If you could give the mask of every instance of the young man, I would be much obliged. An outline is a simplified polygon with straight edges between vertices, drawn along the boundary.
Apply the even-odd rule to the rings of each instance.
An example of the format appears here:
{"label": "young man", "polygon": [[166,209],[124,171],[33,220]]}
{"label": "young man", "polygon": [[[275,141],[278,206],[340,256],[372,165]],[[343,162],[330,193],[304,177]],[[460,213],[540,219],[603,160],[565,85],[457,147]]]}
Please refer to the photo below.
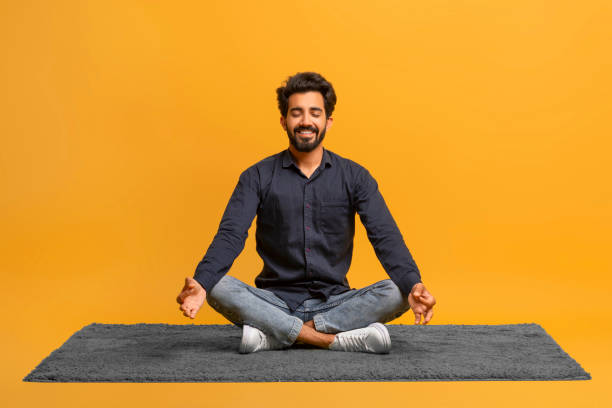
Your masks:
{"label": "young man", "polygon": [[[289,138],[289,148],[256,163],[242,172],[224,213],[217,233],[192,278],[187,277],[177,300],[184,315],[193,319],[205,300],[214,309],[243,330],[239,353],[289,348],[295,341],[331,350],[388,353],[391,347],[390,337],[384,324],[398,317],[412,307],[417,323],[427,324],[432,318],[435,299],[421,282],[420,273],[380,192],[376,181],[364,167],[324,148],[321,143],[332,124],[336,97],[333,86],[317,73],[303,72],[290,77],[277,91],[280,121]],[[352,258],[356,213],[358,213],[377,256],[390,278],[358,290],[350,288],[346,277]],[[226,274],[242,249],[256,214],[256,248],[265,265],[256,278],[254,287]]]}

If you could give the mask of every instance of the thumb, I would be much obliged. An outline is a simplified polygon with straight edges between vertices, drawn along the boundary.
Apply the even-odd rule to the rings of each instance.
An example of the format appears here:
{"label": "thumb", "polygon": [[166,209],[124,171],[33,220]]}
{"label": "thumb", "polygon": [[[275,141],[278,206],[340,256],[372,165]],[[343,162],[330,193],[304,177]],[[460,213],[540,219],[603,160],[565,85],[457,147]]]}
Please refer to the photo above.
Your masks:
{"label": "thumb", "polygon": [[197,283],[193,278],[187,277],[186,280],[186,285],[191,289],[197,288]]}

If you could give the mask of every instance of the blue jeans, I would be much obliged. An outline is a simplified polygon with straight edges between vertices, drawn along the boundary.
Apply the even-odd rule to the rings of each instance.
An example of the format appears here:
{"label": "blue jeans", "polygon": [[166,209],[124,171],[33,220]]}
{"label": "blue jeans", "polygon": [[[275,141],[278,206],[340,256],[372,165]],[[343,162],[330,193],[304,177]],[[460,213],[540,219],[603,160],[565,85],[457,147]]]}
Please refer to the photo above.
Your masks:
{"label": "blue jeans", "polygon": [[387,323],[400,316],[410,308],[408,301],[394,282],[390,279],[380,281],[360,289],[352,289],[346,292],[332,296],[326,301],[319,299],[307,299],[292,313],[285,302],[271,291],[251,286],[229,275],[225,275],[207,294],[206,299],[211,307],[240,328],[245,324],[257,328],[286,346],[291,346],[295,341],[305,321],[314,320],[315,329],[320,332],[333,334],[363,327],[375,322]]}

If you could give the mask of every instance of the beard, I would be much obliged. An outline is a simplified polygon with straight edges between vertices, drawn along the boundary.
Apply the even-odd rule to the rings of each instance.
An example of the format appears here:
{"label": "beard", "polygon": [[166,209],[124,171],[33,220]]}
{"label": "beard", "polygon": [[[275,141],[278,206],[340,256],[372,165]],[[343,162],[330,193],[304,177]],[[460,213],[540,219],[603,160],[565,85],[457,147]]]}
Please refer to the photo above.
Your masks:
{"label": "beard", "polygon": [[[310,152],[319,146],[323,140],[325,136],[326,130],[325,126],[319,135],[319,130],[314,127],[304,127],[306,128],[295,127],[292,133],[287,127],[287,132],[289,140],[296,150],[300,152]],[[304,140],[301,136],[296,134],[299,129],[306,130],[310,130],[314,132],[313,136],[308,140]]]}

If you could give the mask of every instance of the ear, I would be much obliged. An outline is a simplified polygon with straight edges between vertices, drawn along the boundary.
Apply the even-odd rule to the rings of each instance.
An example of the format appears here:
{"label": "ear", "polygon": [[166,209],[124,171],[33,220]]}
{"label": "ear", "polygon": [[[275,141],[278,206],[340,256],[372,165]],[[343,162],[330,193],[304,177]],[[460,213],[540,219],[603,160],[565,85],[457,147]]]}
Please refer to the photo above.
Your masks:
{"label": "ear", "polygon": [[333,117],[329,117],[327,120],[326,127],[326,131],[330,129],[333,123]]}
{"label": "ear", "polygon": [[286,122],[286,118],[282,116],[280,118],[280,123],[284,130],[286,131],[287,129]]}

